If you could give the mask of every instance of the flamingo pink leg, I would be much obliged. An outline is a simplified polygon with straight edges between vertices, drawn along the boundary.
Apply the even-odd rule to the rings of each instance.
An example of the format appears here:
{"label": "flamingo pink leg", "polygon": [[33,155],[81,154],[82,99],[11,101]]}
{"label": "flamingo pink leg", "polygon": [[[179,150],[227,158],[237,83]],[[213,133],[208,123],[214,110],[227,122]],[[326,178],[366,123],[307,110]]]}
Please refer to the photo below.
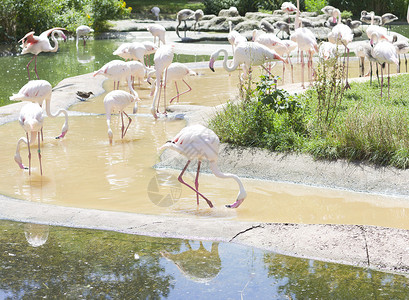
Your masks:
{"label": "flamingo pink leg", "polygon": [[301,61],[301,76],[302,86],[301,84],[302,88],[306,89],[305,88],[304,83],[304,56],[303,51],[300,51]]}
{"label": "flamingo pink leg", "polygon": [[[128,129],[132,121],[132,120],[125,112],[121,112],[124,114],[125,114],[128,119],[128,121],[129,121],[127,126],[123,134],[122,138],[125,136]],[[122,118],[122,123],[123,121],[123,116],[121,113]]]}
{"label": "flamingo pink leg", "polygon": [[[200,169],[201,163],[200,159],[198,162],[197,172],[195,180],[195,187],[198,192],[199,185],[199,182],[198,181]],[[197,198],[197,207],[199,207],[199,194],[196,194]]]}
{"label": "flamingo pink leg", "polygon": [[[38,56],[34,55],[27,65],[26,68],[28,72],[29,81],[30,79],[29,67],[33,60],[35,60],[35,66],[36,64],[36,57]],[[37,79],[39,79],[36,69],[36,66],[35,69],[37,75]]]}
{"label": "flamingo pink leg", "polygon": [[213,205],[211,201],[209,200],[196,189],[191,186],[184,181],[183,178],[182,179],[184,173],[191,161],[189,160],[188,159],[187,163],[184,168],[180,174],[178,178],[178,181],[185,185],[191,189],[196,192],[196,194],[201,196],[208,204],[212,209]]}
{"label": "flamingo pink leg", "polygon": [[177,91],[178,94],[170,100],[170,103],[172,103],[172,102],[177,96],[177,102],[179,102],[179,98],[180,96],[189,92],[193,89],[191,87],[183,78],[182,80],[186,85],[188,88],[189,89],[179,94],[176,82],[175,83]]}
{"label": "flamingo pink leg", "polygon": [[43,174],[42,171],[42,162],[41,157],[40,142],[40,133],[38,133],[38,154],[40,166],[40,171],[41,175]]}
{"label": "flamingo pink leg", "polygon": [[383,84],[383,68],[381,64],[381,98],[382,98]]}
{"label": "flamingo pink leg", "polygon": [[348,77],[349,61],[349,51],[350,53],[349,47],[348,49],[345,45],[345,47],[347,51],[347,63],[346,78],[346,82],[345,89],[350,89],[350,86],[348,82]]}
{"label": "flamingo pink leg", "polygon": [[290,56],[288,56],[289,61],[291,66],[291,73],[292,83],[294,83],[293,70],[293,65],[291,61]]}
{"label": "flamingo pink leg", "polygon": [[27,137],[28,154],[29,164],[29,175],[31,175],[31,153],[30,146],[30,142],[29,138],[28,133],[26,133]]}

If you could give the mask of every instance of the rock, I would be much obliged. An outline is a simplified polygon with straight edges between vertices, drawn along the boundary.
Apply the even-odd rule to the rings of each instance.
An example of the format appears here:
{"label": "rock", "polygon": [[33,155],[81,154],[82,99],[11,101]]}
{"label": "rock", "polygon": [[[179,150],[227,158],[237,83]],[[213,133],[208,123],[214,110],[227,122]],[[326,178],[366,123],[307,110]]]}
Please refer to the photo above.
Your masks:
{"label": "rock", "polygon": [[247,20],[245,21],[240,23],[234,27],[234,29],[241,33],[242,32],[251,31],[254,29],[259,29],[259,24],[260,22],[256,20]]}
{"label": "rock", "polygon": [[219,17],[235,17],[239,16],[239,13],[236,7],[231,7],[228,9],[224,9],[220,10],[219,15]]}
{"label": "rock", "polygon": [[248,12],[245,14],[245,18],[248,19],[253,20],[257,20],[259,21],[265,18],[272,17],[272,15],[267,13],[255,12]]}

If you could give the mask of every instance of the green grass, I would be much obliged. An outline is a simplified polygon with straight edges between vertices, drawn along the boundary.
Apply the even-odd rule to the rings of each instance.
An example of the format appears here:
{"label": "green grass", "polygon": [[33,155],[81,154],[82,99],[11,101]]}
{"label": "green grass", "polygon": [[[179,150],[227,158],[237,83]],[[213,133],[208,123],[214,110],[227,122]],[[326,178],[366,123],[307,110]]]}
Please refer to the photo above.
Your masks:
{"label": "green grass", "polygon": [[330,125],[323,124],[323,119],[319,118],[317,92],[312,88],[297,99],[302,107],[294,112],[277,113],[268,106],[261,104],[260,96],[253,92],[250,101],[230,103],[210,121],[209,126],[220,136],[221,141],[243,146],[259,147],[281,152],[292,152],[307,153],[318,159],[326,159],[330,160],[343,158],[352,161],[363,161],[384,166],[386,165],[404,169],[409,168],[409,95],[407,86],[409,86],[409,75],[392,76],[391,81],[390,100],[387,95],[387,83],[384,83],[383,98],[380,97],[380,87],[375,78],[372,84],[367,83],[352,83],[350,90],[345,91],[341,101],[335,105],[335,118]]}
{"label": "green grass", "polygon": [[131,17],[138,17],[152,15],[150,11],[153,6],[157,6],[161,9],[160,16],[162,18],[169,18],[174,19],[178,11],[186,8],[194,10],[199,9],[204,9],[204,5],[199,1],[177,0],[165,1],[167,0],[158,0],[153,2],[144,0],[127,0],[126,3],[128,7],[132,7],[132,12]]}

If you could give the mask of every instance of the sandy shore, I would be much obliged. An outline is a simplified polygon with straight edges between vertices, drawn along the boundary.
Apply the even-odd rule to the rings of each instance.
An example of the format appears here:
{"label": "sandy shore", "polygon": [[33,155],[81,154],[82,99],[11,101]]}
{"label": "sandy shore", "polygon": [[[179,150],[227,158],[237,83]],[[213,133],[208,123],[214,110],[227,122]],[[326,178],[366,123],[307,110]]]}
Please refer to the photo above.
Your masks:
{"label": "sandy shore", "polygon": [[[206,219],[174,218],[169,217],[73,208],[30,202],[0,195],[0,219],[75,227],[99,229],[154,236],[212,240],[237,243],[269,250],[279,253],[294,256],[347,264],[393,272],[409,273],[409,234],[407,230],[355,225],[316,225],[246,222]],[[256,149],[238,149],[223,145],[220,155],[220,167],[223,171],[235,173],[239,176],[364,192],[398,196],[409,201],[409,170],[400,170],[392,168],[376,167],[359,163],[349,163],[345,161],[314,161],[311,157],[304,155],[283,155]],[[96,94],[104,92],[102,85],[104,78],[87,74],[62,80],[53,90],[52,102],[52,111],[62,108],[67,108],[78,101],[75,96],[76,90],[92,90]],[[174,113],[184,113],[188,123],[205,122],[207,117],[214,112],[215,108],[181,106],[173,106]],[[16,120],[23,103],[16,103],[5,107],[0,107],[0,124]],[[165,151],[157,167],[181,167],[171,165],[173,152]],[[295,85],[283,88],[294,90]]]}

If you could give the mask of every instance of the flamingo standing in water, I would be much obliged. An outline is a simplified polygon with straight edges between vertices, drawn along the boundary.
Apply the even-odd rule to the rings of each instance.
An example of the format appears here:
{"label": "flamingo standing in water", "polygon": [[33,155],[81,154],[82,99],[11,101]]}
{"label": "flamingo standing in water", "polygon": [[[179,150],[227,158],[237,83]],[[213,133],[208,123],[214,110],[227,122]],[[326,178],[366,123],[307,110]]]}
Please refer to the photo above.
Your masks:
{"label": "flamingo standing in water", "polygon": [[101,68],[98,71],[94,72],[93,77],[98,75],[102,75],[114,81],[114,90],[119,89],[120,81],[127,80],[128,86],[130,91],[135,95],[137,95],[132,86],[131,74],[131,70],[130,66],[126,62],[119,60],[112,60],[106,64]]}
{"label": "flamingo standing in water", "polygon": [[[158,110],[156,107],[156,101],[160,102],[161,91],[163,86],[166,81],[167,72],[167,68],[169,67],[173,60],[174,54],[174,45],[166,45],[159,48],[154,57],[154,64],[156,76],[156,80],[155,89],[153,100],[151,108],[151,113],[156,120],[158,118],[157,114]],[[166,96],[166,89],[164,89],[164,96]],[[166,110],[166,101],[165,103],[165,112]]]}
{"label": "flamingo standing in water", "polygon": [[160,47],[160,45],[161,41],[164,45],[166,44],[165,39],[166,30],[165,27],[159,24],[152,24],[147,27],[147,30],[151,33],[154,38],[154,43],[156,43],[156,38],[158,38],[158,47]]}
{"label": "flamingo standing in water", "polygon": [[238,44],[233,55],[233,64],[230,66],[227,65],[228,54],[225,49],[221,49],[213,53],[210,58],[209,64],[209,68],[214,72],[214,63],[221,53],[224,55],[223,66],[226,71],[231,72],[237,69],[239,65],[244,64],[243,68],[244,72],[244,78],[246,78],[251,70],[252,65],[261,66],[265,69],[263,66],[264,63],[275,59],[280,60],[284,63],[288,62],[273,50],[271,50],[267,47],[261,44],[250,42],[244,42],[239,44]]}
{"label": "flamingo standing in water", "polygon": [[29,103],[21,108],[19,118],[19,122],[21,126],[22,126],[26,133],[26,137],[21,137],[18,141],[15,155],[14,159],[21,169],[26,169],[22,163],[22,160],[20,154],[20,145],[22,142],[26,143],[28,147],[29,171],[29,175],[31,175],[31,157],[30,144],[34,143],[38,138],[38,154],[40,165],[40,172],[42,176],[41,152],[40,147],[40,132],[43,126],[43,111],[38,103]]}
{"label": "flamingo standing in water", "polygon": [[63,126],[61,135],[57,136],[56,139],[63,138],[66,134],[68,130],[68,114],[66,110],[62,109],[58,110],[56,114],[51,114],[51,104],[52,86],[48,81],[44,80],[31,80],[21,88],[19,92],[10,97],[10,100],[15,101],[28,101],[35,102],[42,106],[43,102],[46,101],[46,110],[47,116],[52,117],[56,117],[62,113],[65,115],[65,122]]}
{"label": "flamingo standing in water", "polygon": [[[166,76],[167,77],[163,80],[164,82],[164,88],[166,88],[169,82],[174,82],[175,84],[177,95],[173,97],[170,99],[170,103],[172,103],[174,99],[177,99],[177,102],[179,102],[179,98],[180,96],[189,92],[192,90],[191,86],[186,82],[184,78],[187,76],[196,76],[197,74],[196,72],[189,68],[185,65],[181,63],[175,62],[176,63],[171,63],[167,69]],[[179,91],[177,83],[178,80],[181,80],[186,85],[188,89],[185,91],[181,93],[179,93]],[[148,81],[149,83],[150,76],[153,72],[151,72],[148,76],[147,82]],[[154,89],[152,89],[151,97],[153,95]],[[156,85],[151,86],[154,88],[155,86]]]}
{"label": "flamingo standing in water", "polygon": [[149,68],[145,67],[145,65],[138,61],[129,61],[125,63],[129,64],[131,77],[132,86],[134,87],[134,82],[135,78],[137,78],[139,82],[139,87],[141,84],[141,80],[142,82],[144,78],[146,73],[155,69],[151,68]]}
{"label": "flamingo standing in water", "polygon": [[150,41],[143,41],[145,42],[122,43],[113,53],[113,55],[117,55],[126,60],[137,60],[145,64],[145,56],[156,52],[158,48],[155,44]]}
{"label": "flamingo standing in water", "polygon": [[84,38],[83,39],[83,44],[85,47],[86,43],[86,38],[90,33],[94,32],[94,30],[88,26],[84,25],[81,25],[76,28],[76,46],[78,50],[78,42],[80,37]]}
{"label": "flamingo standing in water", "polygon": [[[339,9],[334,9],[333,12],[333,18],[338,17],[337,25],[333,27],[331,32],[328,35],[328,41],[336,45],[341,45],[341,44],[345,47],[347,58],[346,81],[345,85],[345,89],[351,88],[348,82],[349,55],[350,49],[349,50],[348,45],[353,39],[353,33],[350,27],[346,25],[341,22],[341,13]],[[344,58],[344,62],[345,64],[345,60]]]}
{"label": "flamingo standing in water", "polygon": [[195,12],[193,10],[189,9],[181,9],[177,14],[177,18],[178,24],[176,27],[176,33],[180,39],[179,28],[179,27],[182,21],[183,21],[185,25],[184,30],[184,36],[186,39],[186,35],[187,25],[186,20],[190,19],[193,17],[194,17]]}
{"label": "flamingo standing in water", "polygon": [[[229,208],[235,208],[239,207],[246,197],[247,194],[243,185],[239,178],[233,174],[223,174],[218,167],[217,163],[220,143],[218,136],[211,130],[201,125],[194,125],[183,128],[171,141],[166,142],[159,150],[161,150],[169,148],[187,157],[188,161],[180,174],[178,178],[179,182],[180,182],[196,192],[197,200],[197,206],[199,206],[199,196],[203,198],[212,209],[213,205],[212,202],[201,193],[198,190],[199,184],[198,180],[200,171],[201,161],[205,159],[209,161],[209,165],[211,170],[214,175],[220,178],[232,178],[239,184],[239,192],[236,201],[231,205],[225,205]],[[192,159],[198,159],[198,166],[195,181],[195,188],[188,184],[183,179],[183,175]]]}
{"label": "flamingo standing in water", "polygon": [[[127,106],[135,102],[133,110],[134,115],[137,111],[137,101],[140,100],[137,93],[135,91],[134,95],[131,94],[122,90],[115,90],[108,93],[104,98],[104,105],[106,113],[107,122],[108,130],[108,135],[110,144],[112,144],[113,134],[110,123],[111,119],[111,115],[114,110],[119,111],[121,118],[122,125],[121,128],[121,133],[122,131],[121,138],[123,139],[132,121],[132,120],[129,116],[124,110]],[[126,129],[124,125],[123,114],[125,114],[128,119],[128,124]]]}
{"label": "flamingo standing in water", "polygon": [[386,63],[388,66],[388,100],[390,96],[390,64],[393,63],[399,66],[399,60],[397,52],[395,46],[391,43],[385,40],[381,40],[378,32],[373,32],[372,36],[370,41],[373,46],[372,52],[374,57],[381,66],[381,96],[382,98],[383,78],[383,70],[382,65]]}
{"label": "flamingo standing in water", "polygon": [[299,0],[297,0],[297,9],[295,21],[295,30],[291,36],[290,35],[290,40],[297,43],[301,58],[301,74],[302,88],[305,88],[304,83],[304,50],[309,56],[307,67],[308,65],[308,76],[311,84],[312,78],[312,68],[313,70],[312,61],[312,56],[314,52],[318,52],[318,45],[316,39],[314,35],[310,30],[306,28],[300,27],[300,23],[299,14],[300,14],[299,7]]}
{"label": "flamingo standing in water", "polygon": [[[34,54],[33,58],[29,62],[26,67],[27,68],[29,80],[30,80],[29,66],[34,59],[35,65],[34,69],[38,80],[39,78],[36,67],[38,62],[36,62],[38,54],[42,52],[57,52],[58,48],[58,42],[55,36],[57,34],[65,40],[67,39],[65,35],[62,31],[67,29],[56,27],[56,28],[52,28],[42,33],[38,36],[34,35],[34,31],[27,33],[23,38],[18,41],[22,43],[21,47],[23,48],[21,54],[25,54],[30,53]],[[50,35],[54,43],[54,47],[52,47],[48,38]]]}

